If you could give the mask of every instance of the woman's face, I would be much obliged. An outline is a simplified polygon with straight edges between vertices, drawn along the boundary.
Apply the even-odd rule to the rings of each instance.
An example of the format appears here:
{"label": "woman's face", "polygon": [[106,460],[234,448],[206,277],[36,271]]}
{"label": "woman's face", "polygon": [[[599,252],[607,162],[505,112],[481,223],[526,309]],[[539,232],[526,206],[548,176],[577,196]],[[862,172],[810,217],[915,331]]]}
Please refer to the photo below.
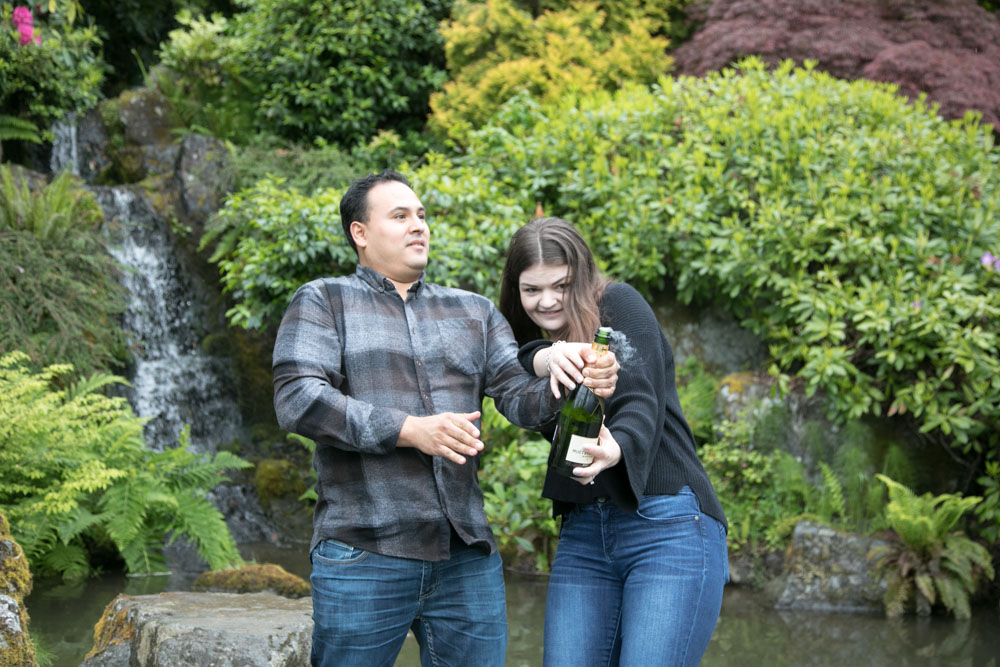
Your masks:
{"label": "woman's face", "polygon": [[563,328],[568,321],[563,309],[564,298],[569,288],[569,267],[565,265],[549,265],[537,264],[521,272],[518,281],[519,294],[522,306],[531,320],[543,330],[554,331]]}

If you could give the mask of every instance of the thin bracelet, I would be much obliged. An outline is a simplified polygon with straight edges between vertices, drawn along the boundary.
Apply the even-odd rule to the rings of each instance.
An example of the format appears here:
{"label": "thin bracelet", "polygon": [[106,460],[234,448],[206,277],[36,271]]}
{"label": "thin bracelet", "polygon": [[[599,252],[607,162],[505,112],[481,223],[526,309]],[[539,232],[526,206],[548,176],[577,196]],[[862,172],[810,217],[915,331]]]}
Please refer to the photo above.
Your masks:
{"label": "thin bracelet", "polygon": [[565,344],[566,340],[559,340],[554,343],[550,346],[546,361],[545,367],[546,375],[551,375],[551,357],[552,353],[556,346],[560,345]]}

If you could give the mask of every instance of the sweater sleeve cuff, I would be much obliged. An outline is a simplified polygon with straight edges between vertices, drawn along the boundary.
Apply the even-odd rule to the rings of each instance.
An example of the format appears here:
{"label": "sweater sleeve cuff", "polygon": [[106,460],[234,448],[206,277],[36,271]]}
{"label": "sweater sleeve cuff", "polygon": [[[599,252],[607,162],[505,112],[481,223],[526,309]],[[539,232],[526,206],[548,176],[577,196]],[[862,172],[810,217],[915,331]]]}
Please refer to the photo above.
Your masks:
{"label": "sweater sleeve cuff", "polygon": [[536,353],[542,349],[549,347],[553,342],[542,338],[528,343],[521,347],[518,352],[518,359],[524,369],[534,375],[533,359]]}

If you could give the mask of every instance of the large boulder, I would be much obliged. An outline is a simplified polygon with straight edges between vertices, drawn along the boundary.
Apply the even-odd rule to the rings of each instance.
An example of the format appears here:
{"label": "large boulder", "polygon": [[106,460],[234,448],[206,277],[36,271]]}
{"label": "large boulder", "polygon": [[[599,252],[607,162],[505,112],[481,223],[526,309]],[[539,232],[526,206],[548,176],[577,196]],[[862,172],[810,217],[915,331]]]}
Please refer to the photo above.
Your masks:
{"label": "large boulder", "polygon": [[773,65],[785,59],[818,61],[817,68],[843,79],[853,80],[861,78],[898,84],[901,93],[913,99],[925,92],[929,100],[940,105],[939,113],[946,118],[959,118],[968,110],[982,112],[984,122],[1000,130],[1000,18],[972,0],[884,0],[876,3],[869,0],[716,0],[695,5],[690,17],[700,25],[689,40],[673,51],[676,74],[699,75],[724,68],[745,55],[757,55]]}
{"label": "large boulder", "polygon": [[181,592],[142,596],[119,595],[108,605],[95,629],[95,644],[81,667],[188,667],[192,665],[225,665],[247,667],[304,667],[309,665],[312,625],[310,598],[291,599],[270,593],[197,593]]}
{"label": "large boulder", "polygon": [[885,543],[876,539],[843,532],[802,520],[796,526],[786,559],[786,573],[781,579],[782,586],[775,608],[831,612],[877,612],[883,609],[882,599],[886,588],[884,578],[869,564],[868,555],[872,547]]}

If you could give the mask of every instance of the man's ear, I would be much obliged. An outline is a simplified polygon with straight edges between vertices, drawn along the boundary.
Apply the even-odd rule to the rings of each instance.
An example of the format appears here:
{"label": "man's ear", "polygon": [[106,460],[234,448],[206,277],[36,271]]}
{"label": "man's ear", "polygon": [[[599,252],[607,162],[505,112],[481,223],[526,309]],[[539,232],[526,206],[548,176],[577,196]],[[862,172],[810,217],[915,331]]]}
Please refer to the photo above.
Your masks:
{"label": "man's ear", "polygon": [[367,247],[367,226],[363,223],[359,221],[352,221],[349,228],[355,244],[358,248],[363,248]]}

